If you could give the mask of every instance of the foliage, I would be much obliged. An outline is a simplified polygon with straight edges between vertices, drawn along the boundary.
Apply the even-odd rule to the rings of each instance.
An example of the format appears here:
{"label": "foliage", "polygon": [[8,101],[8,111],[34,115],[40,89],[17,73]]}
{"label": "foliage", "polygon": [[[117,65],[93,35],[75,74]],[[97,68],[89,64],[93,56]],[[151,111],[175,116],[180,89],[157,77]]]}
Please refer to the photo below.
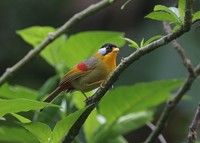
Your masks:
{"label": "foliage", "polygon": [[[0,107],[1,105],[0,114],[2,124],[7,124],[8,120],[12,122],[11,129],[7,126],[0,126],[0,141],[17,142],[60,143],[69,133],[69,132],[82,116],[85,113],[93,109],[92,106],[84,107],[84,97],[77,92],[72,95],[65,95],[66,98],[61,98],[57,100],[58,105],[39,101],[55,86],[60,77],[62,77],[64,73],[78,62],[92,55],[102,45],[109,42],[114,43],[121,47],[125,44],[125,41],[130,42],[129,47],[141,48],[162,37],[161,35],[154,36],[145,41],[143,37],[140,44],[128,38],[124,38],[124,33],[111,31],[88,31],[69,35],[62,35],[54,41],[41,52],[41,57],[47,61],[47,63],[56,69],[56,75],[48,79],[38,91],[17,85],[13,86],[5,83],[0,89]],[[123,135],[140,127],[145,125],[147,122],[152,121],[156,108],[172,96],[174,90],[178,88],[183,82],[183,80],[162,80],[160,81],[146,82],[128,86],[120,86],[110,90],[99,103],[97,108],[93,110],[84,125],[82,130],[85,136],[81,135],[77,137],[91,143],[98,143],[102,142],[109,143],[113,142],[120,143],[125,143],[126,141]],[[154,11],[147,15],[146,18],[162,21],[166,21],[175,25],[174,29],[179,28],[184,22],[184,16],[185,0],[179,0],[179,8],[171,7],[169,8],[162,5],[157,5],[154,7]],[[55,32],[55,28],[47,26],[36,26],[17,31],[17,34],[22,37],[23,40],[35,48],[46,36],[51,36],[51,32]],[[200,19],[200,11],[194,13],[192,20],[194,22]],[[57,109],[62,106],[65,110],[59,110]],[[39,110],[44,108],[48,108],[39,113]],[[125,7],[129,1],[122,7]],[[19,133],[19,137],[15,135]]]}
{"label": "foliage", "polygon": [[[126,142],[121,135],[138,128],[144,125],[146,122],[151,120],[155,107],[170,97],[169,92],[173,89],[179,87],[182,81],[173,81],[161,81],[149,83],[143,83],[132,86],[119,87],[109,92],[99,105],[100,112],[98,114],[97,110],[94,110],[86,122],[83,129],[85,133],[88,142],[101,142],[101,138],[107,142],[117,141],[120,142]],[[54,76],[49,79],[41,88],[39,91],[37,91],[20,86],[13,86],[6,84],[0,88],[0,96],[8,99],[1,99],[1,110],[0,112],[2,117],[6,114],[10,114],[16,118],[20,122],[22,127],[30,132],[29,133],[41,143],[48,142],[60,142],[75,122],[87,108],[83,108],[84,104],[82,96],[73,95],[74,99],[70,102],[75,102],[79,110],[66,116],[60,116],[61,120],[57,120],[54,124],[53,130],[52,132],[49,126],[49,120],[43,119],[44,123],[37,121],[42,114],[38,114],[36,119],[32,120],[25,117],[19,114],[15,114],[23,111],[38,110],[48,106],[54,106],[56,105],[36,101],[37,95],[44,96],[49,92],[49,88],[55,84],[58,79],[58,76]],[[123,33],[116,32],[94,31],[89,32],[85,32],[72,35],[68,37],[64,35],[59,38],[50,45],[44,50],[42,51],[41,55],[48,63],[56,68],[59,74],[63,73],[66,68],[70,68],[75,63],[88,57],[104,43],[111,42],[115,43],[120,47],[124,45],[124,40],[120,37],[123,37]],[[54,31],[54,28],[50,27],[39,27],[37,26],[18,31],[17,32],[23,39],[34,47],[37,46],[48,33]],[[141,42],[141,46],[145,46],[155,39],[160,37],[156,36],[151,38],[145,42]],[[100,122],[99,118],[107,120],[105,123]],[[76,50],[76,56],[72,53]],[[84,48],[84,53],[80,51]],[[115,102],[110,102],[114,99],[115,97]],[[81,98],[81,99],[76,99],[75,97]],[[110,110],[106,110],[108,106]],[[48,110],[54,110],[53,108]],[[65,67],[60,65],[65,65]]]}
{"label": "foliage", "polygon": [[158,35],[154,36],[150,38],[145,42],[143,37],[142,41],[141,39],[140,45],[140,47],[138,43],[128,38],[125,38],[123,39],[130,43],[129,46],[137,49],[138,48],[144,47],[145,46],[158,39],[162,37],[161,35]]}
{"label": "foliage", "polygon": [[[104,141],[104,142],[108,142],[113,139],[116,139],[127,133],[132,130],[136,129],[142,126],[147,122],[152,120],[152,116],[156,106],[163,102],[170,97],[169,91],[176,88],[182,84],[183,80],[171,80],[167,81],[159,81],[147,83],[140,83],[130,86],[122,86],[112,90],[108,92],[106,96],[102,99],[99,105],[99,112],[102,118],[106,121],[100,124],[102,125],[97,126],[94,133],[89,137],[89,141],[92,141],[96,143]],[[114,103],[113,101],[114,98]],[[91,118],[90,121],[91,123]]]}
{"label": "foliage", "polygon": [[[131,86],[125,86],[116,88],[108,92],[108,93],[102,100],[99,105],[99,112],[96,110],[94,110],[86,122],[83,129],[85,133],[88,142],[101,142],[102,139],[106,142],[111,142],[115,141],[120,142],[126,142],[121,135],[138,128],[142,126],[147,122],[152,120],[152,116],[154,111],[155,111],[155,107],[170,97],[170,91],[180,86],[183,81],[181,80],[169,80],[167,81],[159,81],[147,83],[141,83]],[[43,123],[36,121],[32,121],[18,114],[13,114],[23,111],[33,110],[37,110],[45,107],[46,106],[54,106],[54,105],[33,100],[29,99],[13,99],[11,100],[1,99],[1,107],[3,107],[0,112],[2,116],[6,114],[10,114],[16,118],[21,122],[20,125],[29,131],[29,137],[31,134],[32,138],[33,138],[42,143],[47,142],[60,142],[64,138],[66,134],[72,126],[85,111],[87,108],[80,109],[76,112],[70,114],[57,122],[54,127],[53,132],[47,123]],[[8,85],[1,87],[1,91],[7,88]],[[37,91],[26,89],[27,91],[35,93]],[[25,88],[23,87],[18,87],[19,92]],[[12,130],[7,129],[7,133],[12,132]],[[112,102],[114,98],[116,102]],[[18,128],[24,132],[22,128]],[[2,130],[5,128],[3,126]],[[83,103],[83,99],[81,102]]]}
{"label": "foliage", "polygon": [[[148,18],[161,21],[166,21],[172,24],[175,24],[174,29],[175,30],[179,28],[180,28],[181,25],[183,25],[185,16],[185,5],[186,1],[184,0],[179,0],[178,3],[178,8],[174,7],[169,7],[169,8],[165,6],[161,5],[157,5],[154,7],[154,11],[150,13],[146,16],[144,17]],[[200,11],[197,11],[197,12],[193,14],[192,21],[193,23],[199,20],[200,20]]]}

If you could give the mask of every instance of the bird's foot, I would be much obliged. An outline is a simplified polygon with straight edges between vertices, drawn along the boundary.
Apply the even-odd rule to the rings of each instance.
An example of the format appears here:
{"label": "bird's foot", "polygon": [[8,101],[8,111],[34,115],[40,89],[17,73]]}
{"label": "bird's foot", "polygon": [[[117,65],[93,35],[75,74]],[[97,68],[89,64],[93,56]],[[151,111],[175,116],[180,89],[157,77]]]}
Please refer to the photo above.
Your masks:
{"label": "bird's foot", "polygon": [[81,90],[81,92],[84,96],[86,99],[87,100],[88,99],[87,95],[83,92]]}
{"label": "bird's foot", "polygon": [[101,89],[105,88],[105,82],[103,81],[102,83],[101,81],[100,88],[103,88]]}
{"label": "bird's foot", "polygon": [[87,104],[85,105],[87,105],[91,102],[93,98],[92,97],[92,96],[88,97],[83,101]]}

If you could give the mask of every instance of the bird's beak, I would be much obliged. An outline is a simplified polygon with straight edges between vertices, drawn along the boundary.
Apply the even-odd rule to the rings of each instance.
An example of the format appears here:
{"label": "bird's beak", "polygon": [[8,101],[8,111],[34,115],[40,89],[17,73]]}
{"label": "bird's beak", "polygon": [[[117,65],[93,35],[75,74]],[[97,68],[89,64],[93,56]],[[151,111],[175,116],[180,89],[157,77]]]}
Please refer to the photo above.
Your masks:
{"label": "bird's beak", "polygon": [[115,48],[114,47],[113,52],[117,52],[118,53],[119,52],[119,48]]}

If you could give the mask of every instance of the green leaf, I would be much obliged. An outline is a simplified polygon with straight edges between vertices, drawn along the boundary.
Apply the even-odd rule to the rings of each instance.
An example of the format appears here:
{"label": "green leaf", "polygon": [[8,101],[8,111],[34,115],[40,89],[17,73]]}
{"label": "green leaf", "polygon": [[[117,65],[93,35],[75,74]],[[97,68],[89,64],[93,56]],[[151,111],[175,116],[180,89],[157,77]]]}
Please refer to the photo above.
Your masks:
{"label": "green leaf", "polygon": [[24,99],[18,99],[12,100],[0,99],[0,117],[1,117],[8,113],[15,113],[25,111],[25,112],[27,111],[34,110],[38,110],[48,106],[59,107],[59,106],[53,104],[42,102],[32,100]]}
{"label": "green leaf", "polygon": [[[106,96],[102,99],[99,106],[101,114],[107,119],[107,124],[111,124],[117,120],[120,117],[127,114],[131,113],[145,110],[158,105],[170,97],[170,91],[179,87],[183,82],[183,80],[167,80],[165,81],[157,81],[146,83],[140,83],[130,86],[122,86],[108,92]],[[115,99],[114,101],[113,103],[113,99]]]}
{"label": "green leaf", "polygon": [[60,56],[59,53],[63,52],[61,48],[62,44],[66,41],[66,37],[63,35],[61,36],[55,40],[42,51],[40,55],[51,65],[54,67],[56,67],[57,71],[60,72],[59,70],[63,70],[64,65],[63,60],[65,59],[61,59],[64,57],[58,57]]}
{"label": "green leaf", "polygon": [[32,121],[30,120],[29,119],[22,116],[18,114],[12,113],[11,114],[11,115],[18,119],[21,123],[30,123]]}
{"label": "green leaf", "polygon": [[176,31],[181,28],[181,25],[178,25],[174,26],[172,31],[174,31],[172,32]]}
{"label": "green leaf", "polygon": [[146,122],[151,120],[152,118],[152,113],[147,111],[140,111],[142,112],[133,113],[122,116],[119,118],[111,130],[113,132],[109,134],[112,136],[117,136],[121,134],[125,134],[132,130],[136,129],[145,124]]}
{"label": "green leaf", "polygon": [[51,130],[49,126],[43,123],[37,122],[33,122],[31,123],[21,124],[21,125],[36,137],[40,142],[41,143],[50,143],[51,140],[52,142],[52,134]]}
{"label": "green leaf", "polygon": [[161,35],[157,35],[155,36],[154,36],[147,40],[143,45],[144,46],[145,46],[158,39],[162,37]]}
{"label": "green leaf", "polygon": [[106,143],[128,143],[128,141],[122,136],[116,136],[118,137],[111,138],[103,142]]}
{"label": "green leaf", "polygon": [[141,126],[148,121],[151,120],[152,114],[150,111],[160,104],[168,99],[171,95],[170,91],[179,87],[183,82],[183,80],[167,80],[165,81],[158,81],[146,83],[140,83],[130,86],[122,86],[108,92],[103,98],[99,104],[99,108],[100,112],[106,119],[106,123],[101,127],[97,130],[94,136],[94,142],[97,141],[102,142],[100,141],[106,140],[110,138],[110,136],[114,137],[128,132]]}
{"label": "green leaf", "polygon": [[163,5],[155,5],[154,10],[155,11],[163,11],[168,13],[172,15],[173,15],[173,12],[167,7]]}
{"label": "green leaf", "polygon": [[18,29],[16,33],[22,37],[24,41],[25,41],[34,47],[36,47],[38,45],[47,37],[50,32],[54,32],[55,30],[55,28],[47,26],[35,26],[31,27],[25,29],[19,30]]}
{"label": "green leaf", "polygon": [[144,43],[144,39],[143,37],[140,43],[140,47],[143,47]]}
{"label": "green leaf", "polygon": [[184,22],[185,12],[185,10],[186,0],[178,0],[178,7],[180,15],[182,22]]}
{"label": "green leaf", "polygon": [[0,128],[0,142],[3,143],[39,143],[39,142],[36,137],[31,134],[26,130],[23,128],[16,127],[12,127],[8,126],[8,127],[1,125]]}
{"label": "green leaf", "polygon": [[200,20],[200,11],[198,11],[193,15],[192,20],[192,22],[194,22],[198,20]]}
{"label": "green leaf", "polygon": [[[47,26],[34,26],[32,27],[20,30],[17,31],[17,34],[21,36],[24,40],[25,41],[34,47],[38,46],[48,35],[50,33],[55,31],[55,28]],[[46,61],[53,66],[57,65],[59,66],[60,59],[57,54],[60,50],[60,47],[62,43],[66,40],[66,37],[63,35],[61,36],[55,40],[49,45],[41,52],[42,57],[45,58]]]}
{"label": "green leaf", "polygon": [[139,45],[134,41],[128,38],[125,38],[123,39],[130,43],[129,46],[132,47],[137,48],[135,49],[139,48]]}
{"label": "green leaf", "polygon": [[69,131],[73,129],[74,130],[73,126],[76,124],[76,127],[80,127],[81,125],[81,123],[84,119],[85,121],[86,116],[83,116],[90,113],[93,108],[93,105],[90,106],[88,106],[75,112],[70,114],[66,117],[60,121],[58,122],[57,123],[54,129],[53,130],[53,139],[54,143],[60,143],[65,136],[65,135],[69,134]]}
{"label": "green leaf", "polygon": [[7,84],[2,85],[0,88],[0,97],[10,99],[22,98],[31,99],[37,99],[38,94],[37,91],[30,89],[29,88],[17,85],[16,86],[12,86],[6,83]]}
{"label": "green leaf", "polygon": [[182,22],[180,15],[179,9],[175,7],[169,7],[169,8],[173,13],[176,17],[176,19],[177,17],[180,23]]}
{"label": "green leaf", "polygon": [[171,21],[175,23],[179,23],[179,18],[180,16],[179,13],[178,9],[177,11],[175,7],[171,7],[169,8],[165,6],[161,5],[157,5],[154,7],[154,11],[163,11],[170,14],[173,18],[174,21]]}
{"label": "green leaf", "polygon": [[96,143],[100,143],[104,141],[105,142],[120,135],[124,135],[125,134],[132,130],[136,129],[140,127],[152,119],[152,113],[147,111],[140,111],[142,112],[133,113],[122,116],[115,122],[112,125],[108,126],[105,123],[101,128],[101,129],[97,131],[96,136],[94,136],[94,142]]}
{"label": "green leaf", "polygon": [[169,13],[168,13],[161,11],[155,11],[150,13],[146,16],[145,17],[145,18],[149,18],[154,20],[165,21],[174,23],[179,24],[179,23],[178,19],[173,16]]}

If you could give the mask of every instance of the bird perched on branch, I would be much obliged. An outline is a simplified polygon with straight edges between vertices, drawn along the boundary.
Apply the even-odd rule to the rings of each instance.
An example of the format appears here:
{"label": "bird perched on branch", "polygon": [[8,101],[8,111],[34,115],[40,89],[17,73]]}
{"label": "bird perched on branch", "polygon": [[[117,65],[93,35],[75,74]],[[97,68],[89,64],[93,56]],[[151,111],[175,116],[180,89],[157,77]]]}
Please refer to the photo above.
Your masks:
{"label": "bird perched on branch", "polygon": [[85,92],[91,91],[92,90],[102,85],[109,75],[116,67],[116,60],[117,54],[119,50],[116,45],[109,43],[107,43],[102,46],[94,55],[78,64],[69,71],[66,74],[61,80],[59,86],[43,101],[46,102],[51,102],[63,91],[67,91],[65,92],[70,93],[74,91],[81,91],[87,99]]}

